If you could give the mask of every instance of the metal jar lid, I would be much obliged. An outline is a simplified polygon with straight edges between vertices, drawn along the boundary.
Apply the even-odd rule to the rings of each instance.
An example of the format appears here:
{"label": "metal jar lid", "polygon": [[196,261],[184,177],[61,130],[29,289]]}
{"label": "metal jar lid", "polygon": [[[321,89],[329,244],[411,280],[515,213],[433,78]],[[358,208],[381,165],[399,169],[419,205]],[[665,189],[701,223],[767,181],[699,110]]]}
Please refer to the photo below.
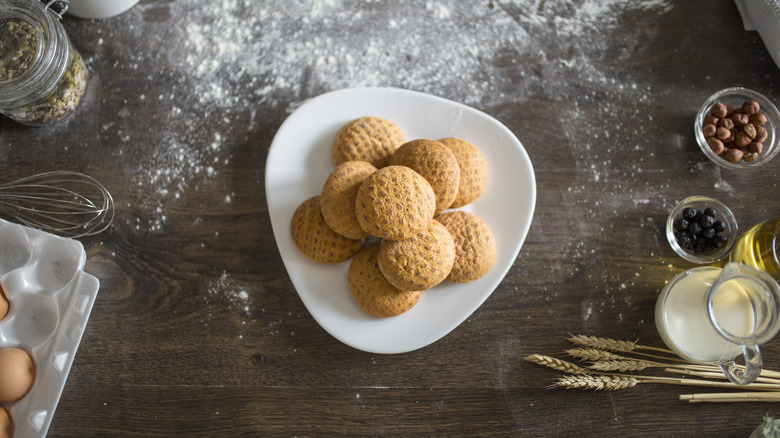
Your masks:
{"label": "metal jar lid", "polygon": [[69,5],[69,0],[40,0],[40,2],[44,4],[46,9],[50,11],[60,19],[62,19],[63,16],[68,9]]}

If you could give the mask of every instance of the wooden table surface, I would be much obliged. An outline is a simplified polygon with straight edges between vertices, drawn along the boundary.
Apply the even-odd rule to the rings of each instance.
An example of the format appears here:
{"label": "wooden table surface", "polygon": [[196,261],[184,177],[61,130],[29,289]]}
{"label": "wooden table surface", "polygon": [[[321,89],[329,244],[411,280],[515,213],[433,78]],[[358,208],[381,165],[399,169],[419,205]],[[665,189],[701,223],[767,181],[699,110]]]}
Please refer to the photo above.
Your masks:
{"label": "wooden table surface", "polygon": [[[86,62],[90,76],[84,102],[67,121],[40,128],[28,128],[4,119],[0,123],[3,181],[53,169],[81,170],[106,184],[117,202],[113,225],[100,235],[81,239],[88,253],[85,270],[100,279],[101,288],[48,434],[52,436],[718,436],[746,437],[776,405],[765,403],[687,404],[678,395],[714,390],[651,383],[613,392],[547,389],[561,373],[522,360],[534,352],[562,358],[571,334],[592,335],[662,347],[653,318],[657,295],[667,280],[694,265],[675,255],[663,235],[666,216],[677,201],[694,194],[713,196],[730,206],[742,227],[780,214],[780,158],[744,174],[717,167],[699,151],[693,133],[694,114],[714,91],[736,85],[758,90],[780,104],[780,72],[756,32],[746,31],[733,1],[499,1],[457,2],[448,0],[388,2],[325,0],[208,2],[145,0],[123,15],[98,21],[64,17],[63,24]],[[528,236],[510,271],[484,304],[447,336],[419,350],[395,355],[370,354],[344,345],[321,328],[306,309],[287,275],[272,232],[265,192],[265,160],[277,129],[298,105],[327,91],[358,86],[389,86],[425,92],[472,106],[500,120],[520,139],[534,164],[537,186],[536,208]],[[773,340],[764,347],[767,368],[780,369],[780,345]]]}

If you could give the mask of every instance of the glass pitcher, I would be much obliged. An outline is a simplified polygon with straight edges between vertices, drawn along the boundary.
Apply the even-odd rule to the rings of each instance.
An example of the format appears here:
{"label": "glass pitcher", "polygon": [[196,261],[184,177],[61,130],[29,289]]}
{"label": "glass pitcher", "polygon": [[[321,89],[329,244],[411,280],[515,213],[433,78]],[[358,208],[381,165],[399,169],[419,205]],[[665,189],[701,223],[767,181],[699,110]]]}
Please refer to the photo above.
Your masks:
{"label": "glass pitcher", "polygon": [[[722,269],[717,267],[698,267],[678,274],[662,290],[657,302],[655,314],[656,325],[660,335],[669,348],[683,358],[693,363],[716,363],[729,380],[740,385],[752,383],[761,372],[762,362],[759,346],[773,338],[780,328],[780,285],[767,273],[740,263],[728,263]],[[734,360],[741,354],[746,365],[738,366]]]}

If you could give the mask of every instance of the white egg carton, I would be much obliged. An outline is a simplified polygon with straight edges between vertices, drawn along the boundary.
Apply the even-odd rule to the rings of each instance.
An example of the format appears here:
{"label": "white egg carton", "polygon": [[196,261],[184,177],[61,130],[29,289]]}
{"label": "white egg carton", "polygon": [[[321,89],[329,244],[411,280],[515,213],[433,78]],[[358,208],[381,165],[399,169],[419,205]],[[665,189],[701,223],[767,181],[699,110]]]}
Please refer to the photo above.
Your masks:
{"label": "white egg carton", "polygon": [[14,427],[14,438],[44,437],[48,430],[99,289],[99,280],[83,271],[86,260],[86,252],[80,242],[11,223],[0,219],[0,281],[10,305],[7,315],[0,321],[0,348],[17,347],[26,350],[32,357],[36,367],[36,375],[31,389],[23,398],[15,402],[1,404],[10,414]]}

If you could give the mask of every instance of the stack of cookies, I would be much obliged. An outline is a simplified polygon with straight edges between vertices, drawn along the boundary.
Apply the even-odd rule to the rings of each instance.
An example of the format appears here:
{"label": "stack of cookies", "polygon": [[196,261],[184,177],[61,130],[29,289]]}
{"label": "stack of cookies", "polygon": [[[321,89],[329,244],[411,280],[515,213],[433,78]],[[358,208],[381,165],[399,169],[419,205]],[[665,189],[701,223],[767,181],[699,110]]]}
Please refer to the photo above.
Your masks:
{"label": "stack of cookies", "polygon": [[321,193],[303,202],[294,213],[291,226],[293,241],[301,252],[315,262],[335,264],[352,259],[347,277],[349,289],[357,304],[368,313],[377,317],[397,316],[415,306],[425,291],[444,281],[467,283],[486,275],[496,260],[496,241],[488,225],[474,214],[460,210],[450,210],[469,204],[481,194],[487,182],[487,163],[477,147],[464,140],[455,138],[406,140],[400,128],[392,121],[368,115],[349,122],[339,130],[332,144],[331,155],[335,168],[325,181]]}

